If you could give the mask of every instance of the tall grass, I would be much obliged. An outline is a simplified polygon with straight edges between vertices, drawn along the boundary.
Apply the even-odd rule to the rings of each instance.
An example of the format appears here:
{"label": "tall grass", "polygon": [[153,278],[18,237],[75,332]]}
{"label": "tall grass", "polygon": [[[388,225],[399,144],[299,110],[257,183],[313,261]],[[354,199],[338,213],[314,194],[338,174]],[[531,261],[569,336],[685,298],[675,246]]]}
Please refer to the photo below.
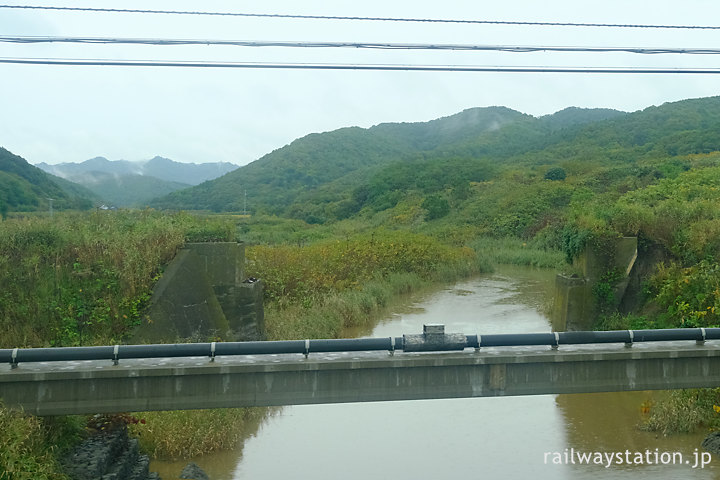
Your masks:
{"label": "tall grass", "polygon": [[3,437],[2,446],[0,450],[0,480],[64,480],[68,478],[63,473],[58,459],[60,454],[75,443],[79,439],[83,429],[83,423],[80,417],[39,418],[6,408],[0,404],[0,431]]}
{"label": "tall grass", "polygon": [[[0,222],[0,348],[81,345],[119,343],[134,326],[164,265],[172,259],[178,249],[187,241],[232,240],[235,234],[235,224],[212,218],[201,218],[183,214],[168,215],[148,210],[81,213],[58,213],[51,218],[35,216],[13,218]],[[0,452],[0,479],[64,479],[57,461],[63,447],[75,442],[85,420],[81,417],[59,417],[52,419],[39,419],[0,406],[0,435],[4,440]],[[179,431],[175,431],[178,441],[186,437]]]}
{"label": "tall grass", "polygon": [[185,241],[224,238],[234,234],[234,226],[183,214],[167,215],[152,211],[115,211],[87,213],[58,213],[53,218],[33,217],[7,220],[0,223],[0,348],[20,347],[65,346],[111,343],[121,343],[123,338],[139,320],[141,311],[163,266],[168,263]]}
{"label": "tall grass", "polygon": [[189,458],[220,450],[233,448],[247,436],[256,432],[261,423],[272,413],[273,409],[255,407],[251,408],[233,408],[206,410],[147,412],[134,414],[145,422],[129,425],[130,432],[137,436],[142,450],[154,458],[174,459]]}
{"label": "tall grass", "polygon": [[427,236],[402,232],[388,232],[380,230],[368,234],[342,240],[324,241],[303,247],[290,245],[249,247],[246,251],[248,263],[247,274],[265,279],[265,299],[282,305],[299,304],[309,306],[329,294],[363,287],[369,281],[399,273],[415,274],[425,279],[444,271],[463,270],[468,271],[477,267],[476,257],[469,248],[447,246]]}
{"label": "tall grass", "polygon": [[372,321],[372,315],[385,305],[394,296],[412,291],[434,282],[446,282],[491,269],[484,257],[477,257],[470,248],[448,246],[424,235],[379,230],[371,233],[341,240],[326,241],[303,247],[287,245],[277,246],[256,246],[247,249],[249,274],[265,279],[266,310],[265,325],[270,339],[321,338],[338,338],[346,328],[366,326]]}
{"label": "tall grass", "polygon": [[479,237],[469,243],[470,247],[480,255],[492,263],[522,265],[544,268],[562,268],[566,265],[564,253],[558,250],[549,249],[533,245],[533,243],[516,238],[509,237],[505,238],[483,237]]}
{"label": "tall grass", "polygon": [[[186,241],[233,240],[235,233],[234,225],[221,218],[202,219],[183,214],[166,215],[151,211],[121,212],[83,214],[59,214],[52,218],[21,218],[0,223],[0,347],[53,346],[118,343],[133,328],[163,267]],[[479,257],[469,248],[447,246],[424,235],[379,231],[348,238],[278,246],[248,247],[248,274],[266,280],[266,326],[271,339],[340,337],[347,328],[370,327],[376,313],[396,297],[437,281],[449,281],[491,268],[484,255]],[[144,449],[154,457],[187,457],[234,446],[267,415],[268,409],[222,409],[207,411],[156,412],[138,414],[146,423],[130,426]],[[32,461],[53,465],[53,444],[62,428],[38,427],[39,421],[1,408],[0,415],[14,425],[0,424],[0,432],[26,430],[24,447],[10,451],[7,464]],[[63,478],[50,473],[47,478]]]}
{"label": "tall grass", "polygon": [[713,389],[696,389],[676,390],[669,392],[669,396],[653,405],[650,410],[650,414],[646,422],[642,425],[642,429],[661,433],[665,435],[677,433],[693,433],[702,428],[716,429],[720,428],[720,388]]}
{"label": "tall grass", "polygon": [[377,314],[397,296],[413,292],[426,286],[428,282],[417,274],[399,273],[369,281],[361,288],[328,294],[312,306],[305,306],[301,304],[281,305],[275,302],[267,304],[265,312],[267,336],[271,340],[303,339],[310,338],[340,338],[348,328],[370,328],[377,318]]}

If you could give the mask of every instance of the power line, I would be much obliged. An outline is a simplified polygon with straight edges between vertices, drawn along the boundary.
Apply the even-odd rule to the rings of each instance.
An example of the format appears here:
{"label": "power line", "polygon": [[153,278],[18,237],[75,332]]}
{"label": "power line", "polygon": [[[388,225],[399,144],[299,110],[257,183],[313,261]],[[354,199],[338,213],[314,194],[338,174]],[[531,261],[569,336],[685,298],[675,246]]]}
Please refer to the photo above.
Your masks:
{"label": "power line", "polygon": [[670,25],[632,24],[592,23],[557,22],[506,21],[502,20],[474,20],[452,19],[408,18],[384,17],[338,16],[253,13],[194,11],[130,9],[83,7],[37,6],[23,5],[0,5],[0,8],[90,12],[184,15],[240,17],[290,19],[331,20],[368,21],[401,22],[432,23],[471,24],[538,26],[587,27],[630,28],[665,29],[696,29],[719,30],[720,26]]}
{"label": "power line", "polygon": [[499,45],[445,44],[389,43],[359,42],[316,42],[270,41],[223,40],[195,39],[154,39],[132,38],[77,37],[29,36],[0,36],[0,42],[29,44],[40,43],[118,44],[155,45],[169,46],[174,45],[211,45],[257,47],[338,48],[376,49],[397,50],[441,50],[464,51],[495,51],[521,53],[549,51],[556,52],[621,52],[641,54],[720,54],[720,49],[708,48],[658,48],[636,47],[593,47],[571,46],[521,46]]}
{"label": "power line", "polygon": [[416,71],[439,72],[488,72],[511,73],[579,73],[602,74],[720,74],[720,68],[666,68],[654,67],[650,68],[628,67],[564,67],[542,66],[501,66],[453,65],[350,64],[300,63],[214,62],[139,60],[79,59],[8,58],[0,58],[0,63],[9,64],[68,66],[104,66],[214,68],[264,69],[344,70]]}

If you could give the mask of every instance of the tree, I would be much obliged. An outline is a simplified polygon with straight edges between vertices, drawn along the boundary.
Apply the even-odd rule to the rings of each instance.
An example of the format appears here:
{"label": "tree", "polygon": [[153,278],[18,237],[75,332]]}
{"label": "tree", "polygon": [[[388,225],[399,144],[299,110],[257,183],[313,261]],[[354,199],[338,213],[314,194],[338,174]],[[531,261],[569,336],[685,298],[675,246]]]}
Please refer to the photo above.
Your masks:
{"label": "tree", "polygon": [[556,180],[560,181],[566,179],[566,174],[565,170],[561,167],[554,167],[549,169],[546,173],[544,177],[547,180]]}
{"label": "tree", "polygon": [[449,213],[450,209],[448,201],[440,195],[435,195],[427,196],[420,206],[427,211],[426,220],[431,220],[443,217]]}

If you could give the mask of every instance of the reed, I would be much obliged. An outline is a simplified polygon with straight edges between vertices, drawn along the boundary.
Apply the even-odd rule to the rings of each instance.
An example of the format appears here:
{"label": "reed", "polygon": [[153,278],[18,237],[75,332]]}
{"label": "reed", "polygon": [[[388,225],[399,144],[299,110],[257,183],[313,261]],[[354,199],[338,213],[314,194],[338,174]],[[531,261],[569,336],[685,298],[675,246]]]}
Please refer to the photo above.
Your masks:
{"label": "reed", "polygon": [[0,431],[3,435],[3,444],[0,450],[0,480],[66,480],[67,476],[63,474],[58,460],[65,451],[79,441],[83,432],[84,421],[83,417],[73,417],[41,418],[24,414],[23,412],[6,408],[0,402]]}
{"label": "reed", "polygon": [[670,391],[667,397],[653,404],[650,408],[648,419],[640,426],[644,430],[656,432],[666,435],[678,433],[694,433],[701,429],[717,430],[720,426],[720,388],[713,389],[691,389]]}
{"label": "reed", "polygon": [[550,249],[535,245],[531,242],[511,237],[504,238],[486,237],[479,237],[469,243],[470,247],[476,251],[479,257],[483,257],[492,264],[503,264],[524,265],[542,268],[561,268],[566,265],[564,253],[559,250]]}
{"label": "reed", "polygon": [[147,412],[134,414],[143,421],[129,425],[129,431],[138,438],[142,450],[153,458],[174,459],[189,458],[209,453],[214,451],[234,448],[246,437],[256,432],[260,425],[270,416],[274,409],[256,407],[223,409]]}

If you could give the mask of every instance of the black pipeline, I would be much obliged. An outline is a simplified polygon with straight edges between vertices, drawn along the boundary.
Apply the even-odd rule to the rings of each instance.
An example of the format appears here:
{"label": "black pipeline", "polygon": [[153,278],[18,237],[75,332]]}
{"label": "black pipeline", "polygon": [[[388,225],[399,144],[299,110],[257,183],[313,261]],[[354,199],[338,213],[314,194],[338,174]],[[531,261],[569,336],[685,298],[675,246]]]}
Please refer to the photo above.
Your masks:
{"label": "black pipeline", "polygon": [[224,342],[177,344],[122,345],[85,347],[29,348],[0,349],[0,363],[9,363],[16,367],[19,363],[34,362],[100,360],[111,360],[116,363],[121,359],[166,358],[177,357],[205,357],[247,355],[298,354],[366,351],[385,351],[424,352],[460,350],[467,348],[481,349],[487,347],[526,346],[548,346],[623,343],[628,344],[645,342],[720,340],[720,328],[696,328],[649,330],[589,331],[540,333],[469,335],[456,333],[446,334],[442,325],[426,325],[423,334],[381,338],[300,340],[280,341]]}

